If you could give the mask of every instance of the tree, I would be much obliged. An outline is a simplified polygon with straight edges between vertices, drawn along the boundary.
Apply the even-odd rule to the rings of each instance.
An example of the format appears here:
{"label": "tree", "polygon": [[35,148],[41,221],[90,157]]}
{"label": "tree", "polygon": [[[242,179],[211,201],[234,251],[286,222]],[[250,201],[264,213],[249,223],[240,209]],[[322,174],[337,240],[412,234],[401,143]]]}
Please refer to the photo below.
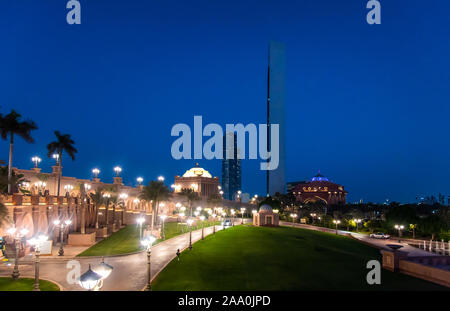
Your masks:
{"label": "tree", "polygon": [[8,167],[6,166],[0,166],[0,194],[8,194],[8,186],[11,185],[11,189],[14,193],[15,192],[19,191],[25,194],[29,194],[31,192],[30,191],[23,189],[21,186],[22,182],[23,183],[28,181],[25,179],[23,174],[17,174],[13,171],[11,176],[12,177],[8,178]]}
{"label": "tree", "polygon": [[59,198],[60,192],[61,171],[62,155],[64,150],[70,157],[74,162],[75,158],[75,154],[77,153],[77,149],[74,146],[75,142],[71,138],[70,134],[62,134],[58,131],[55,131],[54,133],[56,137],[56,141],[51,142],[47,146],[48,153],[48,157],[51,157],[55,152],[58,156],[58,163],[59,169],[58,176],[57,195]]}
{"label": "tree", "polygon": [[148,185],[143,187],[140,194],[139,193],[139,198],[145,201],[149,202],[153,202],[152,214],[152,218],[151,229],[153,230],[154,225],[156,225],[159,207],[159,203],[170,198],[171,197],[171,193],[168,187],[164,185],[163,181],[151,181]]}
{"label": "tree", "polygon": [[20,121],[22,115],[18,114],[14,109],[7,115],[3,117],[0,113],[0,132],[3,139],[7,140],[9,134],[10,138],[9,160],[8,167],[8,194],[12,194],[12,186],[11,182],[12,172],[12,160],[13,154],[14,136],[17,135],[22,138],[29,143],[34,143],[34,140],[31,136],[31,131],[37,129],[37,125],[31,120]]}
{"label": "tree", "polygon": [[99,209],[100,205],[104,202],[103,193],[103,192],[101,188],[97,188],[95,192],[89,194],[91,201],[94,205],[95,211],[95,228],[97,229],[99,228],[98,221],[98,217]]}
{"label": "tree", "polygon": [[417,228],[417,224],[410,224],[409,227],[412,231],[413,233],[413,239],[415,239],[415,231]]}

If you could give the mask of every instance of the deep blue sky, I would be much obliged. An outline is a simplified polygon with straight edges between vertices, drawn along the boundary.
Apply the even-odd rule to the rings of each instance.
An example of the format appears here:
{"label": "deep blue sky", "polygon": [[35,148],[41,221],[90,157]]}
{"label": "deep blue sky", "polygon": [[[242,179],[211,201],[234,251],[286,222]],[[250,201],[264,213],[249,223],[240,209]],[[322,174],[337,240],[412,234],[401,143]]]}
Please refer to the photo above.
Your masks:
{"label": "deep blue sky", "polygon": [[[265,123],[267,47],[270,40],[279,40],[287,45],[286,101],[287,117],[287,181],[308,179],[320,170],[332,180],[346,186],[350,200],[381,201],[385,200],[414,201],[416,195],[440,192],[450,194],[450,166],[449,123],[450,83],[449,2],[443,1],[382,0],[382,25],[366,24],[366,0],[332,1],[270,1],[266,0],[248,1],[185,0],[181,1],[103,0],[82,0],[82,25],[66,25],[66,1],[13,0],[0,2],[0,111],[5,114],[14,108],[40,126],[33,134],[37,142],[31,146],[18,139],[14,156],[14,166],[30,168],[32,155],[41,155],[45,171],[54,163],[46,157],[46,144],[52,140],[55,129],[72,134],[79,152],[75,162],[64,159],[64,175],[89,178],[92,167],[100,167],[103,180],[112,181],[113,165],[122,165],[125,183],[132,183],[139,174],[148,181],[162,173],[172,183],[174,175],[184,173],[195,161],[174,161],[170,154],[171,142],[170,129],[176,123],[193,124],[193,115],[202,115],[205,123]],[[243,164],[243,191],[264,194],[264,173],[258,170],[260,160],[245,160]],[[220,160],[204,161],[199,163],[217,176],[221,176]],[[8,143],[3,140],[0,144],[0,158],[7,160]]]}

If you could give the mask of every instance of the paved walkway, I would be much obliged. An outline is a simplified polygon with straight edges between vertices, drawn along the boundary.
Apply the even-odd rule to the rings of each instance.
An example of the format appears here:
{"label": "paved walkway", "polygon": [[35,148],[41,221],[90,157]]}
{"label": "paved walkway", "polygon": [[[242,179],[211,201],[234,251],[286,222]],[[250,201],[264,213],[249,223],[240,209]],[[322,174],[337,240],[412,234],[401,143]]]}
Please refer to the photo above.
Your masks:
{"label": "paved walkway", "polygon": [[[105,257],[105,262],[109,264],[114,268],[110,276],[105,281],[102,290],[111,291],[140,291],[145,287],[146,281],[147,257],[145,251],[137,254],[128,255]],[[84,273],[88,268],[89,263],[93,266],[101,262],[101,258],[81,258],[71,259],[53,258],[43,259],[40,264],[40,276],[46,279],[53,280],[63,286],[65,290],[79,291],[83,289],[77,284],[69,284],[66,279],[69,270],[66,266],[70,260],[77,260],[81,266],[81,273]],[[152,247],[151,264],[151,270],[153,278],[175,257],[177,249],[181,251],[189,246],[189,232],[161,242]],[[22,277],[34,277],[34,265],[30,264],[19,265],[19,270]],[[11,276],[13,266],[3,265],[0,268],[0,276]],[[192,241],[193,243],[201,239],[201,229],[192,232]],[[204,235],[207,236],[213,233],[213,227],[204,228]],[[223,226],[216,226],[216,232],[222,230]]]}
{"label": "paved walkway", "polygon": [[[403,242],[399,243],[398,240],[392,239],[383,240],[370,238],[369,235],[351,232],[350,231],[338,230],[339,235],[350,235],[357,239],[381,249],[392,250],[385,245],[390,244],[399,244],[403,245],[402,251],[408,252],[408,256],[437,256],[434,254],[417,248],[409,245]],[[288,226],[292,226],[305,229],[325,232],[332,233],[336,233],[336,230],[328,228],[321,227],[303,224],[287,222],[280,222],[280,225]]]}

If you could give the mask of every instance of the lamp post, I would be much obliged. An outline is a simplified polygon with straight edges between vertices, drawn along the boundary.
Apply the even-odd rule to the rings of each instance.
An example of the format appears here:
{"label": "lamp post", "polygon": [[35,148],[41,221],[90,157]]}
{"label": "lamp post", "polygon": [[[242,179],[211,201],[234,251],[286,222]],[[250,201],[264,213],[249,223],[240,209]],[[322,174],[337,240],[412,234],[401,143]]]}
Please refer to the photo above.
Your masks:
{"label": "lamp post", "polygon": [[216,214],[212,214],[213,222],[213,233],[214,235],[216,233],[215,226],[216,228],[215,223],[215,219],[217,215]]}
{"label": "lamp post", "polygon": [[146,246],[147,260],[147,284],[145,290],[146,291],[151,291],[151,249],[152,245],[156,239],[154,236],[151,235],[141,241],[141,243],[145,248]]}
{"label": "lamp post", "polygon": [[292,222],[294,223],[297,217],[297,214],[295,213],[291,213],[290,216],[292,218]]}
{"label": "lamp post", "polygon": [[40,254],[40,244],[48,239],[48,237],[44,235],[41,235],[37,238],[33,238],[28,241],[30,244],[34,246],[35,256],[35,280],[34,287],[33,291],[40,291],[39,284],[39,266],[40,258],[39,260]]}
{"label": "lamp post", "polygon": [[[225,230],[225,219],[226,213],[224,212],[222,212],[223,224],[223,230]],[[233,219],[234,221],[234,218]]]}
{"label": "lamp post", "polygon": [[97,168],[94,168],[92,171],[93,175],[94,173],[94,178],[98,178],[98,176],[100,172],[101,171]]}
{"label": "lamp post", "polygon": [[142,182],[143,182],[143,178],[142,177],[138,177],[137,180],[139,186],[141,186]]}
{"label": "lamp post", "polygon": [[139,236],[141,240],[142,238],[142,226],[145,221],[145,218],[143,217],[141,217],[136,220],[139,226],[139,231],[140,235]]}
{"label": "lamp post", "polygon": [[203,216],[200,216],[200,220],[202,221],[202,235],[201,239],[204,240],[204,224],[205,216],[201,215]]}
{"label": "lamp post", "polygon": [[72,223],[72,221],[68,219],[63,222],[62,222],[58,219],[53,222],[56,227],[60,226],[59,227],[60,233],[60,247],[58,252],[58,256],[63,256],[64,254],[63,242],[64,236],[64,228],[68,226]]}
{"label": "lamp post", "polygon": [[102,261],[98,266],[94,267],[93,272],[94,272],[102,277],[101,278],[98,283],[97,286],[98,289],[102,288],[104,280],[110,275],[113,269],[114,268],[110,265],[105,263],[104,261],[104,257],[102,257]]}
{"label": "lamp post", "polygon": [[56,165],[59,165],[59,154],[54,154],[53,153],[52,158],[56,160]]}
{"label": "lamp post", "polygon": [[340,220],[333,220],[334,225],[335,223],[336,229],[336,236],[338,233],[338,224],[342,223],[341,222]]}
{"label": "lamp post", "polygon": [[34,162],[35,166],[35,168],[38,168],[38,164],[41,162],[41,158],[37,157],[39,156],[36,156],[32,157],[32,162]]}
{"label": "lamp post", "polygon": [[117,167],[113,167],[115,168],[113,169],[116,174],[116,177],[120,177],[119,175],[122,170],[122,168],[118,166],[115,166]]}
{"label": "lamp post", "polygon": [[24,228],[19,231],[14,227],[7,229],[7,233],[14,237],[15,247],[15,261],[14,268],[12,274],[12,278],[16,280],[18,279],[20,275],[18,266],[19,260],[19,249],[22,236],[23,237],[27,234],[28,234],[29,230],[25,228]]}
{"label": "lamp post", "polygon": [[85,289],[89,291],[96,290],[98,290],[98,285],[100,281],[102,278],[102,276],[95,272],[91,270],[91,266],[89,263],[89,267],[88,269],[85,273],[80,276],[79,281],[80,286]]}
{"label": "lamp post", "polygon": [[241,212],[241,224],[244,224],[243,217],[244,219],[244,214],[246,210],[247,209],[242,207],[240,210]]}
{"label": "lamp post", "polygon": [[310,214],[313,220],[313,224],[315,224],[315,217],[318,215],[316,213],[312,213]]}
{"label": "lamp post", "polygon": [[192,219],[188,219],[187,221],[187,225],[188,224],[190,229],[189,242],[189,250],[193,249],[192,248],[192,227],[193,221]]}
{"label": "lamp post", "polygon": [[165,230],[164,232],[165,219],[168,217],[165,215],[160,215],[161,220],[162,222],[161,235],[163,240],[165,240]]}
{"label": "lamp post", "polygon": [[232,226],[234,226],[235,212],[234,208],[233,210],[232,208],[231,211],[230,210],[232,217]]}
{"label": "lamp post", "polygon": [[357,229],[357,233],[359,230],[359,223],[363,222],[362,221],[362,219],[354,219],[355,224],[356,222]]}
{"label": "lamp post", "polygon": [[160,176],[157,178],[159,182],[164,182],[165,178],[162,176]]}
{"label": "lamp post", "polygon": [[404,226],[402,225],[397,225],[396,223],[395,228],[396,230],[397,228],[399,235],[400,238],[402,235],[402,231],[404,228]]}

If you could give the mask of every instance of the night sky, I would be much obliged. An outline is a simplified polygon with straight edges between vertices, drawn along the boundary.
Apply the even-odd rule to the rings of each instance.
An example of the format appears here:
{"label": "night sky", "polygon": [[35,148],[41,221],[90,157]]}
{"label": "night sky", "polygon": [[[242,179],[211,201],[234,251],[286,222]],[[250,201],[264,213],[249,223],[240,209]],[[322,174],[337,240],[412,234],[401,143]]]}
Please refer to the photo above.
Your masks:
{"label": "night sky", "polygon": [[[450,160],[449,127],[450,80],[449,3],[445,1],[382,0],[382,25],[366,24],[366,0],[256,1],[204,1],[82,0],[82,25],[66,24],[66,0],[16,0],[0,2],[0,112],[7,113],[13,108],[38,124],[39,129],[33,133],[36,141],[32,146],[17,138],[14,156],[14,167],[32,168],[31,156],[38,155],[44,160],[41,166],[47,172],[54,161],[46,157],[46,146],[54,137],[53,130],[71,134],[79,151],[75,162],[63,158],[64,175],[91,178],[91,168],[100,167],[102,180],[112,182],[114,165],[122,165],[125,184],[134,184],[136,177],[143,176],[146,182],[163,174],[171,185],[174,176],[195,165],[195,160],[173,160],[170,153],[172,126],[177,123],[193,124],[193,115],[202,115],[205,123],[265,123],[268,45],[271,39],[285,42],[287,53],[286,92],[287,134],[287,181],[306,180],[319,170],[333,181],[344,185],[349,192],[349,200],[414,202],[416,195],[450,193]],[[243,192],[264,194],[265,173],[259,170],[260,160],[244,160],[243,165]],[[221,160],[201,160],[199,164],[221,178]],[[0,159],[8,159],[8,141],[0,141]]]}

